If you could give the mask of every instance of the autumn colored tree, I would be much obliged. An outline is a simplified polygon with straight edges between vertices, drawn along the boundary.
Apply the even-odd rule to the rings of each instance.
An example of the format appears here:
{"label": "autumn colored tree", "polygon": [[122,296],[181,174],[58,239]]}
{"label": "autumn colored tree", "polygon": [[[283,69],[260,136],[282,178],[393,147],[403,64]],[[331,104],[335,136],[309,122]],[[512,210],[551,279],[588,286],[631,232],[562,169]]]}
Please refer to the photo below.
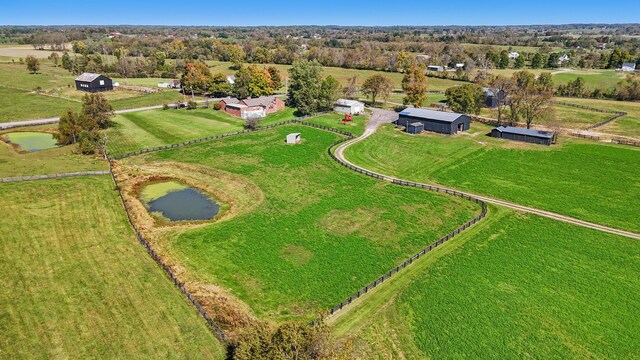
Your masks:
{"label": "autumn colored tree", "polygon": [[86,94],[82,100],[82,113],[89,127],[100,129],[106,129],[114,124],[111,118],[114,114],[112,106],[106,98],[101,93],[93,93],[91,94]]}
{"label": "autumn colored tree", "polygon": [[425,74],[425,69],[423,65],[412,65],[406,72],[402,81],[402,87],[406,95],[403,97],[403,105],[411,105],[418,108],[423,106],[423,104],[427,97],[427,84],[428,86],[427,78]]}
{"label": "autumn colored tree", "polygon": [[212,76],[209,68],[206,64],[202,63],[189,63],[185,65],[185,69],[181,78],[181,87],[187,91],[191,90],[196,93],[202,94],[207,92],[212,79]]}
{"label": "autumn colored tree", "polygon": [[510,108],[511,106],[512,121],[517,121],[520,117],[525,120],[527,128],[530,128],[533,122],[553,115],[552,103],[553,91],[553,87],[550,74],[541,74],[537,79],[533,73],[524,70],[516,72],[512,76],[515,90],[511,99]]}
{"label": "autumn colored tree", "polygon": [[269,72],[265,69],[256,65],[250,65],[246,67],[241,67],[236,74],[235,77],[234,91],[237,97],[241,98],[252,97],[256,97],[273,94],[272,81]]}
{"label": "autumn colored tree", "polygon": [[390,78],[386,76],[379,74],[375,74],[365,80],[361,88],[361,92],[366,95],[371,97],[373,106],[375,106],[377,97],[381,97],[386,100],[390,94],[393,88],[392,82]]}
{"label": "autumn colored tree", "polygon": [[283,86],[282,79],[280,72],[275,66],[268,66],[267,70],[270,76],[271,82],[271,86],[274,91],[276,91],[282,87]]}

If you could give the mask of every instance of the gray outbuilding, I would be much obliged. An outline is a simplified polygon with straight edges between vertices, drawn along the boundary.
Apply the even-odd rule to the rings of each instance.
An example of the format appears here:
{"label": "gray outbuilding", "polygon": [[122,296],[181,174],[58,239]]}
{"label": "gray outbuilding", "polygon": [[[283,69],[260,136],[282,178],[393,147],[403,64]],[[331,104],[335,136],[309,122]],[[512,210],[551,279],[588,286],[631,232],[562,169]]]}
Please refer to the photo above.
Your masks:
{"label": "gray outbuilding", "polygon": [[97,92],[108,91],[113,90],[113,83],[111,79],[103,75],[94,73],[86,73],[86,72],[78,76],[75,80],[77,90],[89,92]]}
{"label": "gray outbuilding", "polygon": [[508,127],[501,126],[493,129],[491,133],[492,137],[507,139],[516,141],[520,141],[544,145],[552,145],[555,136],[554,132],[529,129],[507,126]]}
{"label": "gray outbuilding", "polygon": [[469,130],[470,126],[470,117],[467,115],[457,113],[415,108],[407,108],[399,113],[399,118],[396,123],[400,126],[404,126],[409,131],[409,125],[419,122],[423,124],[424,130],[434,132],[451,135],[461,131]]}
{"label": "gray outbuilding", "polygon": [[415,123],[410,123],[406,128],[408,133],[414,134],[418,134],[424,131],[424,127],[423,123],[419,122],[413,122]]}

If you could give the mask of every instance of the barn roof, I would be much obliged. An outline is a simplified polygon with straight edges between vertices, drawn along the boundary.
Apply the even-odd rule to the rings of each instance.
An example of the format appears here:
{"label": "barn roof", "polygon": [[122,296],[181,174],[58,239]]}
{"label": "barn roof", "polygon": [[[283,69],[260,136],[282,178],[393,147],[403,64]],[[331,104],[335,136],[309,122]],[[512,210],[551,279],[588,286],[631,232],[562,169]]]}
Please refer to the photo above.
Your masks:
{"label": "barn roof", "polygon": [[233,104],[238,104],[240,102],[237,98],[229,97],[225,97],[227,98],[222,98],[221,101],[224,101],[226,105]]}
{"label": "barn roof", "polygon": [[417,108],[407,108],[399,113],[399,115],[438,121],[447,122],[452,122],[464,115],[463,114],[425,109]]}
{"label": "barn roof", "polygon": [[505,127],[501,126],[494,129],[496,130],[505,133],[515,134],[535,137],[542,138],[547,138],[549,139],[553,137],[554,133],[549,131],[544,131],[532,129],[521,128],[509,126]]}
{"label": "barn roof", "polygon": [[337,101],[336,99],[335,105],[344,106],[349,106],[349,107],[353,106],[364,105],[363,103],[355,100],[343,99],[338,99]]}
{"label": "barn roof", "polygon": [[240,109],[248,107],[246,105],[237,103],[227,103],[227,107]]}
{"label": "barn roof", "polygon": [[86,73],[84,73],[82,74],[75,79],[76,81],[87,82],[91,82],[101,76],[101,74],[84,72]]}
{"label": "barn roof", "polygon": [[482,89],[487,96],[493,96],[495,95],[493,91],[489,88],[487,87],[483,87]]}

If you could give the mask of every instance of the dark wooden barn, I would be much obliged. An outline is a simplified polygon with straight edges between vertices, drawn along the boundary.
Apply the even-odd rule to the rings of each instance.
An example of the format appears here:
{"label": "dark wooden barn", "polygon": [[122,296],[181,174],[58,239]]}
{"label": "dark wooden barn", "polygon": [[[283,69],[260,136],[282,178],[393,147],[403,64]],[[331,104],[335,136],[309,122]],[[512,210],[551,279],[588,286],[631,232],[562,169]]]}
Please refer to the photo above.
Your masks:
{"label": "dark wooden barn", "polygon": [[423,123],[419,122],[413,122],[415,123],[411,123],[406,127],[406,131],[409,133],[414,134],[418,134],[424,131],[424,127]]}
{"label": "dark wooden barn", "polygon": [[111,79],[107,77],[100,74],[90,73],[83,73],[75,79],[76,87],[77,90],[91,92],[97,92],[113,90],[113,83]]}
{"label": "dark wooden barn", "polygon": [[536,130],[507,126],[509,127],[499,126],[501,127],[494,128],[491,133],[492,137],[507,139],[516,141],[520,141],[544,145],[552,145],[555,136],[554,132]]}
{"label": "dark wooden barn", "polygon": [[451,135],[461,131],[469,130],[470,126],[470,117],[466,115],[457,113],[432,110],[415,108],[407,108],[399,113],[398,125],[408,128],[410,124],[418,122],[422,123],[425,131],[428,131]]}
{"label": "dark wooden barn", "polygon": [[505,95],[504,91],[500,90],[497,94],[492,90],[486,87],[483,87],[483,91],[485,95],[484,106],[488,108],[496,108],[499,106],[500,102],[504,100],[505,99]]}

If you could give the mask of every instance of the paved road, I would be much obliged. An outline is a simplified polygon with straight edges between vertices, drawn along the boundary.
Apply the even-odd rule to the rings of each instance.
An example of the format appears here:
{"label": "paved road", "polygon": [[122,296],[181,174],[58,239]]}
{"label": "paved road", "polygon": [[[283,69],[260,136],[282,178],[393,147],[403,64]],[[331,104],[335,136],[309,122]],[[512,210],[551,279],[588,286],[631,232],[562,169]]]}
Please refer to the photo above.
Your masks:
{"label": "paved road", "polygon": [[[0,123],[0,130],[5,129],[16,127],[31,126],[50,124],[59,122],[59,117],[54,117],[52,118],[38,119],[32,120],[14,121],[12,122]],[[151,106],[128,109],[118,110],[114,112],[117,114],[121,114],[146,110],[159,109],[163,107],[163,105],[157,105],[155,106]],[[221,100],[218,98],[211,98],[213,99],[198,100],[197,103],[204,103],[208,101],[214,102]]]}
{"label": "paved road", "polygon": [[[576,225],[601,231],[640,240],[640,234],[613,228],[581,220],[551,212],[521,205],[493,198],[455,189],[443,187],[439,185],[439,187],[450,190],[454,190],[479,199],[488,203],[505,207],[516,210],[534,214]],[[363,135],[340,145],[335,152],[335,156],[347,163],[355,167],[372,172],[374,172],[359,166],[349,161],[344,155],[344,151],[350,146],[367,138],[375,133],[377,129],[381,124],[394,122],[399,116],[391,111],[376,109],[372,109],[373,113]],[[386,181],[391,182],[395,180],[410,181],[378,173]]]}

